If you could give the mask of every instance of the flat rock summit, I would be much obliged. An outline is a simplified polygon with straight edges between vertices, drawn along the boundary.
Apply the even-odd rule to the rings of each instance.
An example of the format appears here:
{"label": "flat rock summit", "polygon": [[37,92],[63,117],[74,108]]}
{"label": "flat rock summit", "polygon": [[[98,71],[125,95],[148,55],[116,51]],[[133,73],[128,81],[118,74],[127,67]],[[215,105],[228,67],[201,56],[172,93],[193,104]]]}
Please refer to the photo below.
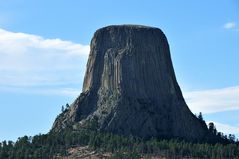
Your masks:
{"label": "flat rock summit", "polygon": [[176,79],[170,55],[169,45],[166,36],[159,28],[136,25],[114,25],[102,28],[96,31],[91,42],[90,48],[90,52],[84,79],[83,90],[79,97],[71,104],[70,108],[66,110],[58,116],[53,125],[52,131],[58,132],[68,127],[75,129],[82,129],[86,128],[128,136],[135,136],[143,138],[160,137],[177,137],[192,140],[200,140],[204,138],[207,133],[207,128],[189,109],[183,97],[179,86]]}

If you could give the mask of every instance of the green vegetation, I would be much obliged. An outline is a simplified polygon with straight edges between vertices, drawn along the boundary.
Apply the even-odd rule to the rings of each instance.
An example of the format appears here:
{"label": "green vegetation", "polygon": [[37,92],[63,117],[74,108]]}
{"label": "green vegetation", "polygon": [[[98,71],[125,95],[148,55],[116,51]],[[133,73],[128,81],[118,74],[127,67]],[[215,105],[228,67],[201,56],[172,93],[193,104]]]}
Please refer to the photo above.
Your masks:
{"label": "green vegetation", "polygon": [[168,140],[164,139],[153,139],[145,141],[141,139],[133,137],[125,137],[117,135],[106,133],[102,133],[90,130],[85,130],[75,131],[71,129],[65,129],[67,130],[57,133],[51,132],[47,134],[43,135],[37,135],[33,137],[29,137],[25,136],[20,138],[14,143],[11,141],[3,141],[0,145],[0,159],[41,159],[54,158],[58,155],[63,156],[67,155],[67,149],[72,147],[89,145],[91,149],[103,152],[112,152],[113,154],[112,158],[116,159],[121,158],[127,158],[131,159],[136,158],[140,158],[140,156],[145,156],[145,158],[150,158],[150,156],[156,155],[163,156],[167,158],[213,158],[218,159],[222,158],[235,159],[239,158],[239,144],[236,142],[231,140],[226,143],[216,143],[212,144],[206,143],[197,143],[187,142],[183,140],[175,139]]}
{"label": "green vegetation", "polygon": [[[239,159],[239,144],[238,140],[236,141],[235,135],[229,134],[228,136],[216,130],[214,123],[209,123],[208,130],[208,134],[203,141],[187,141],[180,139],[169,139],[159,138],[157,139],[153,138],[149,140],[145,140],[131,136],[132,137],[126,137],[109,133],[98,132],[95,128],[97,128],[98,118],[94,117],[87,129],[80,129],[76,131],[71,128],[67,128],[60,132],[50,132],[47,134],[41,134],[30,137],[26,136],[19,138],[15,143],[11,141],[6,141],[0,142],[0,159],[42,159],[59,158],[59,156],[68,156],[68,149],[81,146],[89,146],[90,149],[100,152],[110,152],[114,155],[108,158],[115,159],[127,159],[150,158],[153,156],[158,156],[168,158],[190,158],[223,159]],[[202,115],[200,112],[197,118],[207,127]],[[66,105],[66,110],[63,105],[63,111],[69,110],[69,105]]]}

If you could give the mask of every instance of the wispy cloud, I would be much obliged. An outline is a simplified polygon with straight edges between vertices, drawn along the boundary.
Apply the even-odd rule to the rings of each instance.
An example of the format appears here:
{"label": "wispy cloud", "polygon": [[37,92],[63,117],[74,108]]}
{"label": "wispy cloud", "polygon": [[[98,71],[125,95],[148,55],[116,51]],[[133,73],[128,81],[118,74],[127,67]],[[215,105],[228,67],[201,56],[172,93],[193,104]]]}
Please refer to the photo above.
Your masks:
{"label": "wispy cloud", "polygon": [[211,113],[220,112],[230,110],[234,110],[239,109],[239,86],[234,86],[236,87],[231,87],[219,89],[206,90],[189,92],[184,92],[184,96],[187,103],[189,107],[194,113],[203,112],[204,114]]}
{"label": "wispy cloud", "polygon": [[46,39],[40,36],[22,33],[17,33],[4,30],[0,28],[0,72],[1,76],[0,81],[0,91],[6,90],[7,88],[11,90],[15,89],[24,88],[43,86],[58,86],[62,88],[66,88],[63,86],[68,86],[77,83],[79,83],[83,76],[89,51],[89,45],[83,45],[59,39]]}
{"label": "wispy cloud", "polygon": [[238,31],[239,29],[239,28],[236,22],[228,22],[224,24],[223,27],[225,29],[230,30],[234,30]]}
{"label": "wispy cloud", "polygon": [[22,94],[26,94],[49,95],[65,96],[72,97],[78,97],[76,96],[80,95],[81,91],[80,85],[72,87],[65,86],[61,86],[53,87],[51,84],[50,86],[44,87],[35,87],[37,86],[31,87],[18,87],[20,86],[15,87],[11,87],[7,86],[8,87],[1,86],[0,89],[1,92],[16,93]]}

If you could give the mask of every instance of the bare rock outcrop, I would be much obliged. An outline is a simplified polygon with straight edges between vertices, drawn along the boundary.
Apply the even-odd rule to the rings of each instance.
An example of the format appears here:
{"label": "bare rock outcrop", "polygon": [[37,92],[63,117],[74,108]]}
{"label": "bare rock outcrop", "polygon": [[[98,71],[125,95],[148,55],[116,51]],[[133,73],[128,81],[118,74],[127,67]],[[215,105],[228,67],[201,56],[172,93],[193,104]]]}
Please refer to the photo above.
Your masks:
{"label": "bare rock outcrop", "polygon": [[207,133],[207,129],[204,123],[198,120],[191,112],[185,102],[175,76],[170,54],[169,46],[166,37],[162,31],[158,28],[134,25],[121,25],[117,26],[110,26],[102,28],[96,31],[91,42],[91,47],[85,75],[82,93],[71,106],[70,109],[59,115],[54,123],[52,131],[58,131],[72,125],[74,129],[87,128],[93,128],[102,131],[110,132],[127,136],[131,135],[144,138],[159,137],[178,137],[193,140],[200,140],[204,138]]}

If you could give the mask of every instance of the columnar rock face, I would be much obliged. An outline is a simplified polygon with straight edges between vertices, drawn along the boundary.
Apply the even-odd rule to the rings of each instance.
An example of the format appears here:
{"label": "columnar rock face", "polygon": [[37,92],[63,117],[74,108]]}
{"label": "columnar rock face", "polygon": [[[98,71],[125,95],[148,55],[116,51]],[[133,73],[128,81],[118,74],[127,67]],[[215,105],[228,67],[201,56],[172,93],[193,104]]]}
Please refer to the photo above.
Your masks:
{"label": "columnar rock face", "polygon": [[91,48],[84,80],[83,89],[81,94],[70,107],[71,108],[58,116],[53,126],[53,131],[58,131],[72,125],[74,129],[79,129],[89,127],[102,131],[110,132],[127,136],[131,135],[144,138],[159,137],[178,137],[193,140],[199,140],[204,138],[207,133],[207,129],[205,125],[194,116],[186,105],[179,86],[176,80],[171,60],[168,42],[164,34],[160,29],[151,27],[131,25],[122,25],[118,26],[109,26],[97,30],[91,42]]}

